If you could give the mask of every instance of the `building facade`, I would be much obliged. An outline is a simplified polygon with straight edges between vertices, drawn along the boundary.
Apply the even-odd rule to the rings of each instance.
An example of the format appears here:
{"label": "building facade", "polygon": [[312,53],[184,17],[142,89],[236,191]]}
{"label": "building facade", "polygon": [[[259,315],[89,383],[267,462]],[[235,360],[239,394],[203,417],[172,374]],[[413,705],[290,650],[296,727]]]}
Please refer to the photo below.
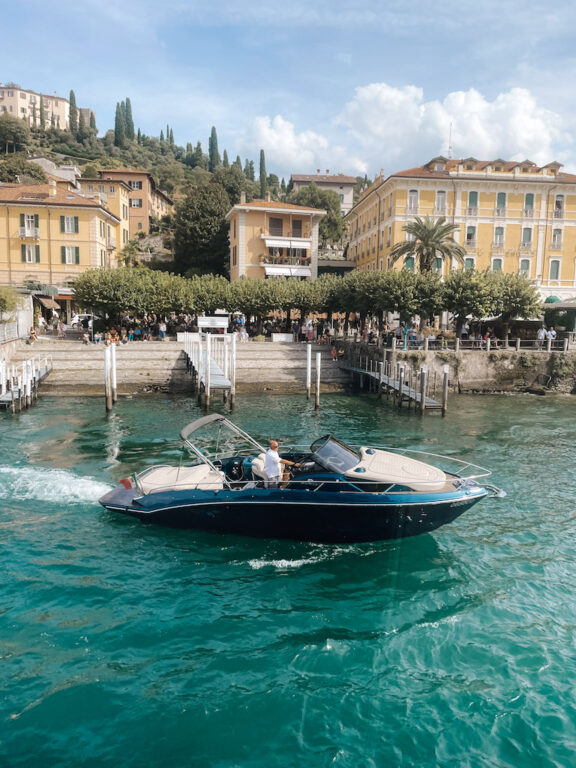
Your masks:
{"label": "building facade", "polygon": [[70,296],[73,283],[80,273],[91,268],[117,266],[117,234],[122,221],[97,199],[93,199],[59,188],[54,183],[45,185],[0,184],[0,285],[22,286],[30,281],[58,287],[66,297]]}
{"label": "building facade", "polygon": [[106,169],[98,172],[102,182],[123,182],[130,188],[129,199],[129,236],[134,237],[139,232],[149,232],[150,222],[151,217],[160,218],[173,212],[173,201],[163,192],[157,188],[151,175],[146,171],[121,168],[119,169]]}
{"label": "building facade", "polygon": [[[350,240],[348,256],[360,270],[384,270],[390,268],[390,248],[407,238],[402,226],[417,216],[443,217],[459,226],[453,238],[466,249],[465,268],[521,273],[534,280],[543,298],[551,295],[566,298],[576,295],[576,176],[561,172],[559,163],[553,162],[541,167],[527,160],[517,163],[503,160],[479,161],[474,158],[455,160],[438,157],[423,166],[376,179],[347,216]],[[456,266],[439,261],[436,267],[443,275]],[[397,263],[396,268],[414,267],[409,258],[405,264]]]}
{"label": "building facade", "polygon": [[230,279],[234,281],[242,277],[258,279],[280,276],[316,279],[318,272],[318,232],[319,222],[326,212],[321,210],[267,200],[255,200],[249,204],[242,200],[227,213],[230,230]]}
{"label": "building facade", "polygon": [[[41,127],[41,105],[44,112],[44,121],[47,128],[53,127],[63,130],[68,130],[70,126],[70,105],[68,99],[60,97],[55,94],[43,94],[19,87],[13,84],[4,85],[0,82],[0,114],[5,113],[25,120],[30,127]],[[79,109],[79,113],[82,112],[87,126],[89,125],[90,117],[94,113],[88,108]]]}
{"label": "building facade", "polygon": [[343,216],[349,213],[353,206],[354,198],[354,189],[356,182],[356,178],[351,176],[346,176],[342,174],[330,174],[329,169],[322,175],[318,169],[316,174],[292,174],[290,179],[289,186],[290,190],[298,191],[314,182],[320,188],[336,192],[340,200],[341,213]]}

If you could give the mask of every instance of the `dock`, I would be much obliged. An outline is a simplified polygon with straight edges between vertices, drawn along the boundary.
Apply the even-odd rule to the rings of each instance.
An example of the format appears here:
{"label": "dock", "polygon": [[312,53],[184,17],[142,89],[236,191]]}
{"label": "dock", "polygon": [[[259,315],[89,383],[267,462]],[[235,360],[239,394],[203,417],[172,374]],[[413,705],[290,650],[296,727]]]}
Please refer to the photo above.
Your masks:
{"label": "dock", "polygon": [[356,365],[353,361],[342,360],[339,364],[340,368],[359,378],[361,386],[365,386],[368,381],[368,389],[388,398],[392,396],[399,408],[406,402],[410,408],[412,405],[423,414],[426,410],[446,412],[447,405],[448,375],[447,370],[444,377],[442,402],[436,400],[428,395],[428,372],[426,366],[422,366],[418,373],[397,362],[394,368],[389,360],[375,364],[367,356],[363,366],[361,357]]}
{"label": "dock", "polygon": [[236,335],[227,333],[217,334],[199,331],[198,333],[186,333],[180,334],[187,360],[187,367],[193,378],[193,389],[197,394],[199,403],[204,399],[206,411],[210,406],[211,397],[214,392],[221,392],[225,403],[229,398],[231,407],[234,405],[236,376]]}
{"label": "dock", "polygon": [[22,361],[19,365],[11,365],[5,361],[0,361],[0,408],[14,412],[30,407],[36,401],[38,394],[38,388],[40,384],[52,371],[53,366],[51,357],[34,358]]}

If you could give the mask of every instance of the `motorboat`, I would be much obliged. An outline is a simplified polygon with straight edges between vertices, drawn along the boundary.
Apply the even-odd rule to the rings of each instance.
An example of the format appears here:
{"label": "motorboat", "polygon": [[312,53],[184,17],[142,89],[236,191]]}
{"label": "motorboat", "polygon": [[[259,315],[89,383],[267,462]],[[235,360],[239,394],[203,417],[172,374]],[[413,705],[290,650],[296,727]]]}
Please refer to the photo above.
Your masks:
{"label": "motorboat", "polygon": [[450,457],[385,447],[348,445],[332,435],[324,435],[305,448],[296,446],[281,449],[280,459],[293,463],[278,484],[270,482],[265,470],[266,447],[221,415],[212,413],[189,424],[181,432],[186,458],[177,466],[155,465],[121,482],[99,500],[105,508],[149,522],[223,533],[327,543],[376,541],[406,537],[430,532],[452,521],[482,499],[506,494],[484,481],[491,473],[471,463]]}

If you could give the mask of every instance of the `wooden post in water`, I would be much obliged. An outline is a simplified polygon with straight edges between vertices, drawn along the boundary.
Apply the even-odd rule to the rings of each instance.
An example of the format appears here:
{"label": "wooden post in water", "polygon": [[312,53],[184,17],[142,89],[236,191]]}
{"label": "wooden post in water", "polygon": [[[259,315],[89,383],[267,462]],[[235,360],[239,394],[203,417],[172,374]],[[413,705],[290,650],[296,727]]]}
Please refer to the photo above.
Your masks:
{"label": "wooden post in water", "polygon": [[2,360],[0,363],[0,395],[6,395],[7,372],[6,367],[7,369],[6,361]]}
{"label": "wooden post in water", "polygon": [[[224,375],[226,379],[229,379],[229,361],[230,357],[229,353],[230,349],[230,338],[227,333],[224,337],[222,342],[224,351]],[[226,404],[228,396],[228,392],[225,388],[223,391],[223,402]]]}
{"label": "wooden post in water", "polygon": [[379,375],[378,394],[378,398],[380,399],[382,395],[383,384],[384,374],[384,362],[379,362]]}
{"label": "wooden post in water", "polygon": [[116,361],[116,344],[112,343],[110,347],[110,362],[111,386],[112,402],[116,403],[118,398],[117,391],[117,384]]}
{"label": "wooden post in water", "polygon": [[231,345],[230,374],[231,387],[230,392],[230,408],[233,409],[235,403],[236,387],[236,345],[237,341],[236,334],[232,334]]}
{"label": "wooden post in water", "polygon": [[104,350],[105,354],[104,361],[104,372],[105,394],[105,402],[106,412],[112,411],[113,400],[112,399],[111,376],[111,349],[109,346],[105,346]]}
{"label": "wooden post in water", "polygon": [[319,409],[320,405],[320,392],[321,370],[321,353],[316,353],[316,376],[315,399],[315,409]]}
{"label": "wooden post in water", "polygon": [[447,410],[448,391],[449,381],[449,365],[445,365],[443,368],[443,379],[442,402],[442,415],[445,415]]}
{"label": "wooden post in water", "polygon": [[426,392],[427,378],[428,370],[426,365],[422,365],[420,373],[420,401],[419,405],[420,413],[424,414],[425,410],[426,400]]}
{"label": "wooden post in water", "polygon": [[405,371],[404,366],[399,366],[398,379],[398,407],[402,407],[403,393],[404,381]]}
{"label": "wooden post in water", "polygon": [[312,351],[311,344],[307,342],[306,347],[306,394],[307,400],[310,400],[311,394],[311,379],[312,357]]}
{"label": "wooden post in water", "polygon": [[205,382],[205,410],[209,411],[211,394],[211,354],[212,350],[211,343],[211,334],[206,332],[206,359]]}

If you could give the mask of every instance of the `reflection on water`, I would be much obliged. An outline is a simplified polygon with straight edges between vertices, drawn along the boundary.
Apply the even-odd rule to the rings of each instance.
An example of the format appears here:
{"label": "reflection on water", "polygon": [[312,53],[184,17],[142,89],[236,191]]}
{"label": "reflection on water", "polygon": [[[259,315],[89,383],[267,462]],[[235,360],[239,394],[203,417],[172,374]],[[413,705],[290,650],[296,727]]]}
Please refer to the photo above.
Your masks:
{"label": "reflection on water", "polygon": [[324,396],[319,414],[302,396],[257,396],[242,396],[232,419],[257,438],[309,443],[327,432],[356,443],[389,444],[447,453],[494,469],[494,483],[509,492],[505,500],[487,500],[434,534],[401,541],[341,546],[260,540],[149,526],[100,509],[95,500],[120,478],[151,464],[178,461],[180,428],[201,414],[192,398],[122,399],[109,419],[100,400],[41,400],[33,410],[0,419],[0,524],[3,552],[0,660],[5,683],[0,715],[0,762],[8,766],[115,765],[269,766],[369,765],[468,766],[571,766],[576,726],[572,679],[576,673],[573,645],[576,609],[568,597],[576,588],[576,512],[570,480],[575,470],[572,419],[576,404],[571,398],[463,397],[451,400],[448,417],[420,416],[368,397]]}

